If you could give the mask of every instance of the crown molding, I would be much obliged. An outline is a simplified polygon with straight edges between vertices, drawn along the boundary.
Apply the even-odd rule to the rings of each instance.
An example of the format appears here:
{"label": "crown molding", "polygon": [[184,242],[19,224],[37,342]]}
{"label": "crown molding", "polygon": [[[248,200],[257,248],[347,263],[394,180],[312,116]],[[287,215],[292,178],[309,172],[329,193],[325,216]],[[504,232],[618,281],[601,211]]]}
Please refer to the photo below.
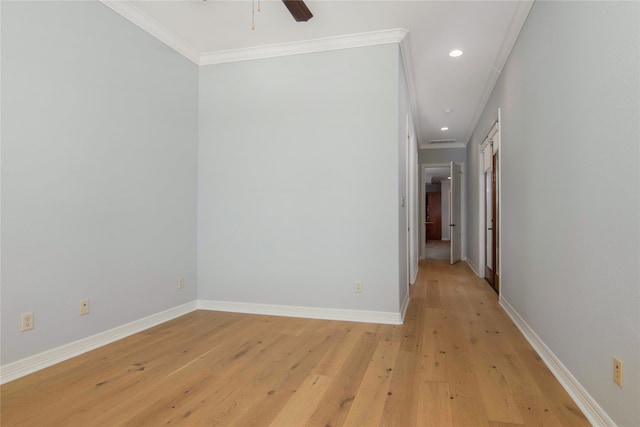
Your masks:
{"label": "crown molding", "polygon": [[475,112],[464,138],[465,145],[470,139],[488,102],[498,80],[516,42],[523,27],[535,0],[520,0],[517,6],[509,26],[495,60],[490,75],[485,84],[482,95],[476,107]]}
{"label": "crown molding", "polygon": [[419,134],[421,128],[420,117],[417,98],[417,92],[415,86],[415,80],[413,70],[414,70],[411,52],[410,35],[407,30],[404,37],[399,41],[401,58],[403,62],[405,76],[407,84],[408,93],[413,123],[414,131],[416,135],[416,140],[418,147],[420,147]]}
{"label": "crown molding", "polygon": [[198,65],[200,56],[197,50],[192,46],[179,38],[172,32],[154,20],[143,13],[130,2],[126,0],[98,0],[103,4],[148,33],[187,58]]}
{"label": "crown molding", "polygon": [[195,47],[181,39],[168,29],[142,12],[128,0],[98,0],[103,4],[198,65],[208,65],[277,57],[317,52],[394,43],[400,43],[409,31],[400,28],[371,32],[337,36],[286,43],[265,45],[261,46],[199,53]]}
{"label": "crown molding", "polygon": [[342,49],[394,43],[400,43],[409,31],[399,28],[394,29],[340,36],[322,38],[288,43],[276,44],[245,48],[202,53],[199,58],[198,65],[209,65],[286,56]]}

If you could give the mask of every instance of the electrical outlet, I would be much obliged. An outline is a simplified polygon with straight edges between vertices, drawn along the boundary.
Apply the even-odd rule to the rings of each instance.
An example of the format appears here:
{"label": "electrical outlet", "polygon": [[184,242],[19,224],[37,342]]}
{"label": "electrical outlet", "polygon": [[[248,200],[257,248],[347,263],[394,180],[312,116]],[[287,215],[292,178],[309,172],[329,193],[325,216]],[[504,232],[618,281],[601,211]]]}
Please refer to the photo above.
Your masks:
{"label": "electrical outlet", "polygon": [[34,317],[33,312],[28,312],[26,313],[22,313],[21,316],[21,331],[25,331],[32,330],[34,327]]}
{"label": "electrical outlet", "polygon": [[623,387],[623,362],[615,356],[614,359],[613,381],[621,387]]}
{"label": "electrical outlet", "polygon": [[80,301],[80,315],[84,315],[89,314],[89,299],[84,299]]}
{"label": "electrical outlet", "polygon": [[178,280],[178,288],[184,288],[185,284],[184,282],[184,278],[180,277]]}
{"label": "electrical outlet", "polygon": [[361,282],[356,280],[354,288],[354,292],[358,293],[362,293],[363,289],[363,286]]}

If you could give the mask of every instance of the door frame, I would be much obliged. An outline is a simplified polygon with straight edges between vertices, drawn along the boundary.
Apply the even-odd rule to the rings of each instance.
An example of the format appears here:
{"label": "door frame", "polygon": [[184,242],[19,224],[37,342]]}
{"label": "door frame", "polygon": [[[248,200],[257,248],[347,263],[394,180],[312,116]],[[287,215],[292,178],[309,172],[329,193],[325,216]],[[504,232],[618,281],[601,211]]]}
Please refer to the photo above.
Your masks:
{"label": "door frame", "polygon": [[499,223],[499,219],[497,211],[497,205],[498,190],[497,181],[498,167],[497,160],[499,161],[498,151],[494,152],[492,149],[491,158],[491,168],[485,171],[485,189],[488,191],[487,187],[490,180],[491,190],[491,195],[490,199],[485,192],[485,212],[491,211],[491,229],[485,215],[485,242],[487,242],[487,237],[491,235],[491,250],[487,250],[487,245],[485,245],[485,259],[487,259],[490,251],[492,263],[490,268],[489,262],[485,262],[484,269],[484,277],[498,293],[498,273],[496,268],[499,264],[497,258],[498,240],[497,242]]}
{"label": "door frame", "polygon": [[[454,161],[450,161],[450,175],[451,175],[449,196],[449,211],[450,257],[450,262],[452,265],[465,259],[463,252],[463,237],[462,218],[463,207],[462,184],[466,178],[462,169],[462,165]],[[458,245],[460,249],[460,257],[455,261],[453,261],[455,244],[456,240],[454,237],[456,233],[455,229],[452,227],[460,227],[460,235]],[[454,197],[452,197],[455,193],[454,188],[454,184],[457,180],[459,183],[460,194],[458,194],[457,209],[454,209]],[[460,213],[460,223],[453,226],[452,225],[455,221],[456,213],[459,209]],[[453,179],[453,174],[456,173],[454,165],[458,168],[458,175],[457,179]]]}
{"label": "door frame", "polygon": [[486,182],[485,178],[483,150],[488,143],[491,136],[498,135],[498,143],[492,154],[498,153],[498,164],[496,178],[498,193],[496,198],[497,208],[496,214],[498,219],[496,233],[498,237],[497,242],[497,271],[493,273],[498,276],[500,282],[498,294],[501,295],[502,283],[502,234],[502,223],[503,219],[502,212],[502,167],[503,151],[501,121],[501,111],[499,107],[497,111],[497,116],[486,136],[480,143],[478,161],[479,186],[478,209],[478,243],[479,264],[475,273],[481,278],[485,278],[486,254]]}
{"label": "door frame", "polygon": [[[420,218],[419,222],[420,238],[419,259],[422,260],[426,258],[426,245],[424,237],[426,233],[426,228],[424,223],[424,219],[426,214],[425,197],[426,192],[425,173],[425,169],[432,168],[450,168],[450,162],[437,162],[431,163],[427,162],[419,164],[420,194],[419,200]],[[452,160],[460,165],[462,175],[460,196],[461,218],[461,261],[466,261],[466,222],[466,163]]]}
{"label": "door frame", "polygon": [[418,166],[419,149],[415,135],[413,131],[413,126],[410,115],[406,114],[406,126],[405,157],[406,162],[405,189],[405,216],[407,228],[407,277],[408,285],[407,292],[409,292],[409,286],[415,284],[419,268],[420,253],[420,249],[417,244],[419,228],[416,227],[417,215],[416,199],[419,186],[418,184],[419,174]]}

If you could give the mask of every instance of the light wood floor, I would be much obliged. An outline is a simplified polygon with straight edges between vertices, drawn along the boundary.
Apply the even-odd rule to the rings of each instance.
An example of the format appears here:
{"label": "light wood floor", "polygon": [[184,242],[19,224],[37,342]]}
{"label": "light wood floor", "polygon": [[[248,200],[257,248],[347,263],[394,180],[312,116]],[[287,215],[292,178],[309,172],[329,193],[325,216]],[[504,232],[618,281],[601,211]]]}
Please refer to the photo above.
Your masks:
{"label": "light wood floor", "polygon": [[457,426],[588,426],[586,419],[498,305],[496,295],[486,282],[474,276],[464,263],[451,266],[442,261],[423,262],[417,283],[414,287],[404,326],[395,326],[198,311],[2,386],[1,426],[245,426]]}

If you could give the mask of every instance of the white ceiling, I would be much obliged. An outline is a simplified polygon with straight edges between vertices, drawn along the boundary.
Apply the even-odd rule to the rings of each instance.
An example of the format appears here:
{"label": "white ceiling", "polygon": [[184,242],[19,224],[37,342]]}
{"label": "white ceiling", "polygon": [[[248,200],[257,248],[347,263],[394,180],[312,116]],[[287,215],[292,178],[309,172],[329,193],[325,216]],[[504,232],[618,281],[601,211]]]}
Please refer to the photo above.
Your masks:
{"label": "white ceiling", "polygon": [[[408,48],[411,79],[418,137],[421,147],[429,148],[429,140],[455,139],[457,143],[433,144],[438,147],[462,146],[467,142],[529,11],[532,2],[502,1],[305,1],[314,16],[309,22],[295,22],[280,0],[261,0],[261,11],[255,14],[255,30],[251,30],[252,1],[243,0],[225,1],[174,0],[170,1],[138,1],[118,2],[127,6],[130,20],[132,9],[137,17],[133,21],[147,20],[146,29],[150,26],[170,36],[173,45],[192,58],[214,52],[400,28],[408,30]],[[453,59],[447,55],[453,49],[462,49],[465,55]],[[451,113],[444,113],[445,108],[454,109]],[[445,126],[449,128],[445,133],[439,129]]]}

